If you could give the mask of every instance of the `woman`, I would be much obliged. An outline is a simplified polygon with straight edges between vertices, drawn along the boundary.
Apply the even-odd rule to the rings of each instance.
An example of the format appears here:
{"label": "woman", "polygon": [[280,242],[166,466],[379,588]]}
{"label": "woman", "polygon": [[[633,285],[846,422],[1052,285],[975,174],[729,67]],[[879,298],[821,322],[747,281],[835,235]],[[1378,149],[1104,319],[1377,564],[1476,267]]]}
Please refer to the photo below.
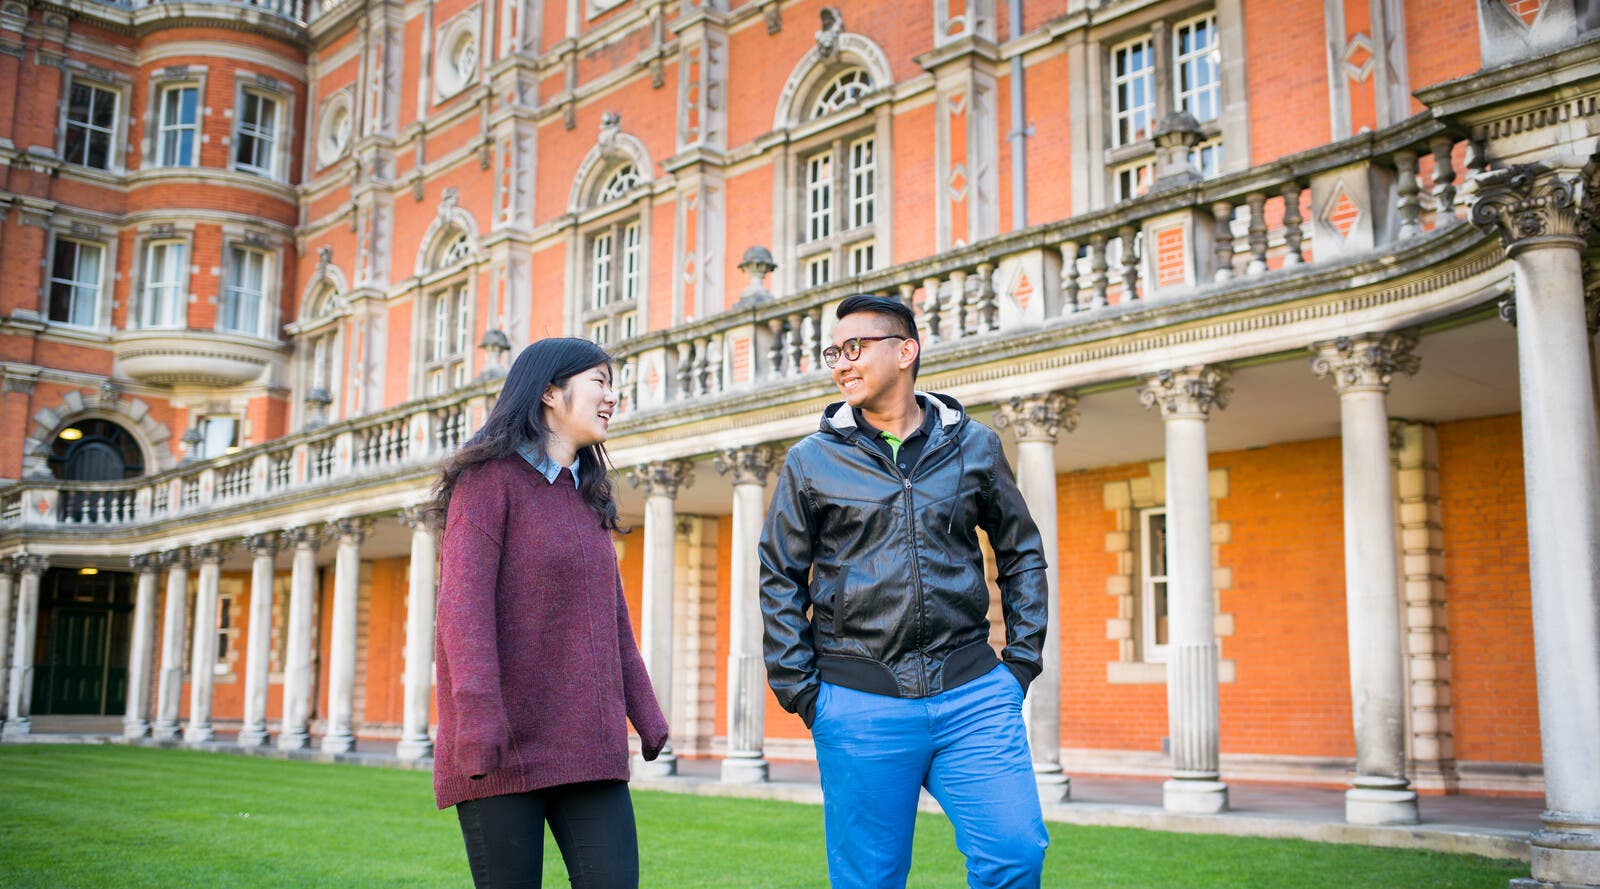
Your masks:
{"label": "woman", "polygon": [[638,887],[639,873],[636,831],[628,788],[629,758],[626,719],[639,731],[644,759],[655,759],[669,734],[631,631],[611,535],[619,526],[603,445],[617,400],[607,354],[587,339],[546,339],[531,344],[516,358],[486,424],[445,464],[435,489],[434,516],[445,516],[436,635],[438,734],[433,779],[438,807],[456,806],[476,886],[539,887],[546,822],[559,845],[574,887]]}

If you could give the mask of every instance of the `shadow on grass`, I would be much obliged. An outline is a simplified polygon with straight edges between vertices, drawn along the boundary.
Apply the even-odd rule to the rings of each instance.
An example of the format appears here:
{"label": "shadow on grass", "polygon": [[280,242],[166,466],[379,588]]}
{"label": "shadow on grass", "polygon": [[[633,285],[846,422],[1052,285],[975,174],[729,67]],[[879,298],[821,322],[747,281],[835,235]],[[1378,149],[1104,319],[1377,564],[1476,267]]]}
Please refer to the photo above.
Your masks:
{"label": "shadow on grass", "polygon": [[[11,745],[0,747],[0,884],[9,887],[116,887],[470,887],[455,815],[435,810],[427,773],[133,747]],[[1437,887],[1441,889],[1500,889],[1527,870],[1524,864],[1418,851],[1053,824],[1044,885],[1141,889],[1220,887]],[[638,791],[634,796],[641,841],[642,885],[648,889],[823,889],[827,886],[820,807]],[[910,888],[955,889],[965,886],[963,865],[948,822],[940,815],[919,818]],[[568,885],[557,849],[547,840],[545,886]]]}

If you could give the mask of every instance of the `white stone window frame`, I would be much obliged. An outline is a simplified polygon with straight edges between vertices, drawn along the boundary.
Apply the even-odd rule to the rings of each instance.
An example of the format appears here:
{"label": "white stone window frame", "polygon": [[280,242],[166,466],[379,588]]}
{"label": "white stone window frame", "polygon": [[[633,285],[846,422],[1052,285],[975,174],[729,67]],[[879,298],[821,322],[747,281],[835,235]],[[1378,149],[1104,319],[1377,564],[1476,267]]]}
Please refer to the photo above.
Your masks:
{"label": "white stone window frame", "polygon": [[[439,104],[452,98],[478,82],[484,63],[482,16],[481,6],[475,5],[446,20],[436,31],[432,56],[433,62],[432,78],[434,103]],[[470,64],[464,64],[460,56],[465,52],[471,52]]]}
{"label": "white stone window frame", "polygon": [[[74,169],[102,175],[120,175],[126,171],[126,148],[131,85],[127,80],[108,71],[90,70],[85,66],[69,63],[60,102],[58,128],[59,157]],[[68,127],[72,125],[70,117],[71,91],[73,86],[80,83],[94,89],[111,93],[115,100],[112,125],[108,132],[107,166],[102,169],[67,158]]]}
{"label": "white stone window frame", "polygon": [[[647,331],[651,259],[651,224],[656,184],[651,175],[654,166],[642,141],[620,130],[603,130],[601,138],[581,163],[569,196],[569,218],[572,222],[568,253],[568,329],[573,335],[596,339],[603,334],[609,347]],[[609,277],[610,297],[604,306],[596,305],[597,284],[595,258],[597,239],[610,237],[610,265],[605,274]],[[634,293],[631,299],[625,291],[629,283],[627,233],[630,228],[637,231],[637,249],[632,258],[635,264]]]}
{"label": "white stone window frame", "polygon": [[[194,253],[194,231],[192,225],[187,226],[171,223],[164,226],[143,227],[138,233],[131,271],[132,285],[126,325],[130,330],[183,329],[187,326],[188,307],[194,300],[191,288],[194,276],[197,272]],[[170,324],[146,323],[146,316],[151,300],[149,290],[153,247],[160,244],[181,244],[185,250],[181,281],[177,288],[173,310],[175,317]]]}
{"label": "white stone window frame", "polygon": [[[892,143],[893,77],[886,53],[871,40],[859,34],[842,32],[836,40],[837,53],[825,58],[816,47],[800,59],[787,80],[775,108],[774,131],[784,139],[774,156],[775,184],[773,252],[780,271],[773,288],[781,294],[811,289],[826,256],[829,282],[837,282],[849,274],[851,253],[870,244],[876,269],[892,262],[893,201],[890,186],[894,180]],[[834,220],[830,234],[824,240],[809,237],[807,173],[809,160],[830,149],[834,153],[832,197]],[[874,179],[873,219],[870,225],[851,226],[850,144],[871,137],[874,147],[873,173]],[[820,117],[810,117],[825,90],[855,68],[865,71],[873,86],[870,91]]]}
{"label": "white stone window frame", "polygon": [[[343,351],[345,347],[344,322],[353,313],[342,295],[350,290],[341,270],[330,263],[304,288],[299,304],[302,312],[296,322],[284,327],[294,345],[297,357],[293,363],[294,391],[299,395],[294,400],[291,419],[295,428],[302,428],[310,418],[305,399],[321,377],[324,388],[332,399],[326,410],[329,422],[339,417],[344,368]],[[319,369],[315,366],[318,342],[322,343],[326,364]]]}
{"label": "white stone window frame", "polygon": [[[793,248],[800,274],[796,283],[805,288],[834,283],[855,274],[851,255],[865,247],[872,250],[876,267],[882,267],[879,246],[886,234],[880,210],[889,204],[881,190],[886,178],[880,172],[883,153],[877,128],[869,125],[866,129],[838,127],[808,139],[799,155],[797,175],[799,182],[799,217],[796,221],[799,239]],[[870,140],[872,147],[871,175],[873,179],[870,220],[855,226],[858,210],[864,203],[857,191],[856,148]],[[827,158],[829,181],[823,185],[813,181],[813,175],[821,158]],[[821,194],[827,194],[826,221],[820,225],[815,204]],[[825,258],[828,274],[825,282],[817,276]]]}
{"label": "white stone window frame", "polygon": [[[479,270],[486,258],[479,248],[476,226],[469,215],[457,206],[443,210],[423,238],[425,248],[419,255],[419,273],[414,291],[412,349],[412,390],[414,397],[425,397],[448,392],[471,381],[474,361],[475,335],[478,329]],[[448,298],[448,324],[445,333],[445,349],[437,353],[432,350],[436,343],[433,328],[435,299]],[[454,249],[463,239],[466,250],[458,253]],[[444,380],[440,389],[435,380]]]}
{"label": "white stone window frame", "polygon": [[[279,317],[279,294],[281,290],[282,245],[255,232],[242,232],[225,227],[221,261],[221,270],[215,328],[219,332],[277,343],[280,337],[273,321]],[[253,331],[223,328],[224,309],[233,287],[236,251],[260,256],[262,263],[261,295],[258,302],[256,323]]]}
{"label": "white stone window frame", "polygon": [[[1248,120],[1244,103],[1245,85],[1242,62],[1244,50],[1242,23],[1237,21],[1237,5],[1226,2],[1197,11],[1194,6],[1159,8],[1108,23],[1090,38],[1100,49],[1100,94],[1077,94],[1083,101],[1098,102],[1106,111],[1094,124],[1102,150],[1091,154],[1088,172],[1100,185],[1092,186],[1094,203],[1083,210],[1107,206],[1125,198],[1119,195],[1117,173],[1155,160],[1154,130],[1164,115],[1182,107],[1183,98],[1179,74],[1179,30],[1207,20],[1212,25],[1217,55],[1216,116],[1199,122],[1204,137],[1200,147],[1248,144]],[[1119,145],[1115,82],[1116,50],[1143,40],[1151,42],[1154,109],[1150,120],[1151,136]],[[1224,150],[1217,174],[1237,171],[1248,166],[1248,158]]]}
{"label": "white stone window frame", "polygon": [[[40,318],[53,326],[69,331],[90,331],[105,333],[111,330],[118,240],[110,230],[91,224],[66,221],[64,225],[52,226],[46,261],[45,279],[40,301]],[[94,322],[87,326],[54,320],[50,317],[53,287],[55,282],[54,266],[57,244],[66,241],[99,248],[101,255],[100,268],[96,285]]]}
{"label": "white stone window frame", "polygon": [[[275,182],[286,182],[291,159],[291,147],[294,141],[294,133],[291,125],[294,112],[292,93],[274,77],[241,71],[235,75],[234,101],[231,110],[231,131],[228,146],[229,169],[260,176]],[[242,117],[247,96],[253,96],[260,101],[269,101],[276,104],[275,123],[272,146],[267,156],[267,167],[241,163],[238,157],[238,145],[241,137]]]}
{"label": "white stone window frame", "polygon": [[[208,116],[207,95],[207,67],[202,65],[182,65],[160,70],[152,74],[148,82],[148,94],[156,98],[145,108],[144,129],[146,136],[141,145],[141,157],[148,160],[142,165],[148,169],[188,170],[201,166],[201,156],[208,137],[204,127]],[[162,118],[166,92],[171,89],[194,88],[197,92],[194,155],[190,164],[172,164],[165,156],[163,123]]]}
{"label": "white stone window frame", "polygon": [[[1106,638],[1117,643],[1117,659],[1107,662],[1108,684],[1164,684],[1167,678],[1165,661],[1148,659],[1142,644],[1143,570],[1140,555],[1143,517],[1153,510],[1166,506],[1166,468],[1164,460],[1150,463],[1147,475],[1108,483],[1103,486],[1104,507],[1116,515],[1115,530],[1106,536],[1106,551],[1117,559],[1117,569],[1106,578],[1106,593],[1117,600],[1116,616],[1106,622]],[[1218,503],[1229,495],[1229,472],[1222,468],[1212,468],[1208,475],[1213,553],[1213,587],[1218,608],[1222,603],[1223,593],[1232,588],[1232,569],[1227,566],[1218,547],[1231,541],[1231,523],[1217,519]],[[1220,654],[1226,654],[1225,639],[1234,635],[1234,615],[1218,611],[1214,618]],[[1222,656],[1219,661],[1219,682],[1237,682],[1237,663]]]}
{"label": "white stone window frame", "polygon": [[[318,115],[317,134],[315,145],[315,156],[319,169],[336,163],[349,155],[354,141],[356,123],[354,94],[353,87],[347,87],[335,92],[324,101]],[[345,123],[342,128],[338,121],[342,114]]]}

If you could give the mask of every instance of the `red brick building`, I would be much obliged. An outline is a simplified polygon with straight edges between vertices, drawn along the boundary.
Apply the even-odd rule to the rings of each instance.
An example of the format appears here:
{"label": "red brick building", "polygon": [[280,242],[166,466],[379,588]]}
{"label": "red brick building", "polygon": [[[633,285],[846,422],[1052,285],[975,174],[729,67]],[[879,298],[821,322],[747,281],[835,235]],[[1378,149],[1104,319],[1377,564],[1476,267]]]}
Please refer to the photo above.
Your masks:
{"label": "red brick building", "polygon": [[1348,785],[1352,821],[1414,819],[1419,792],[1545,794],[1551,810],[1575,813],[1578,847],[1535,846],[1535,877],[1600,885],[1600,653],[1596,553],[1592,236],[1600,46],[1587,4],[1545,2],[932,2],[925,6],[644,0],[188,3],[3,0],[0,18],[0,623],[7,733],[27,733],[31,713],[125,715],[128,734],[349,749],[363,738],[400,738],[401,756],[428,756],[434,538],[414,521],[435,461],[480,423],[510,351],[544,335],[589,335],[614,351],[625,405],[610,442],[633,532],[617,538],[623,580],[672,724],[676,756],[722,758],[727,780],[761,780],[767,759],[811,757],[808,734],[761,686],[752,537],[781,447],[811,431],[834,390],[819,361],[838,299],[862,290],[904,298],[923,324],[923,387],[953,394],[1002,432],[1035,516],[1056,540],[1050,660],[1028,706],[1042,788],[1060,799],[1072,774],[1167,774],[1170,809],[1215,811],[1231,778]]}

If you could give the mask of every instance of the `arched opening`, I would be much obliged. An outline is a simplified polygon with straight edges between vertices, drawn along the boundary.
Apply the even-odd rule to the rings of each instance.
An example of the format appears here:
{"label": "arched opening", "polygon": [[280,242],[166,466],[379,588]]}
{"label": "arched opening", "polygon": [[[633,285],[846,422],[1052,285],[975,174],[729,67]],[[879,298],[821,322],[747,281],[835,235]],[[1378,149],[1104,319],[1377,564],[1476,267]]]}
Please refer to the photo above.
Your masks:
{"label": "arched opening", "polygon": [[143,452],[134,436],[117,423],[104,419],[88,418],[73,422],[58,431],[52,444],[48,465],[54,477],[66,481],[114,481],[142,476],[145,471]]}

